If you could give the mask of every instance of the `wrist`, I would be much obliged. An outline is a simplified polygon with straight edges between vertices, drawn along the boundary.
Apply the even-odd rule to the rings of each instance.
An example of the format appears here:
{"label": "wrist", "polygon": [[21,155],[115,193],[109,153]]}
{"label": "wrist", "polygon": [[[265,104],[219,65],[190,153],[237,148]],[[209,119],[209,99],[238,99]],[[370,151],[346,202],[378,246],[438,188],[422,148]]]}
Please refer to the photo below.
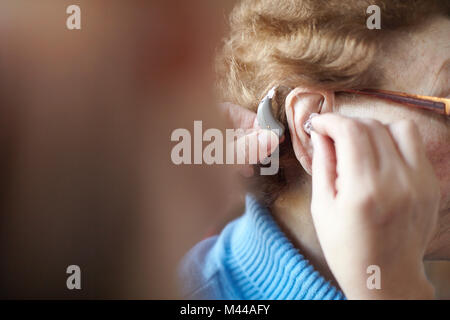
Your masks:
{"label": "wrist", "polygon": [[367,284],[367,278],[358,280],[348,281],[346,286],[343,286],[342,289],[348,299],[367,300],[426,300],[435,298],[435,290],[433,286],[426,277],[423,266],[419,268],[407,268],[407,270],[400,270],[397,272],[388,274],[382,272],[380,286],[377,288],[370,288]]}
{"label": "wrist", "polygon": [[419,300],[434,299],[435,295],[435,290],[433,286],[426,276],[422,260],[416,268],[408,268],[409,272],[406,271],[400,272],[399,279],[397,282],[394,282],[397,286],[398,291],[397,292],[398,296],[395,296],[391,299],[402,299]]}

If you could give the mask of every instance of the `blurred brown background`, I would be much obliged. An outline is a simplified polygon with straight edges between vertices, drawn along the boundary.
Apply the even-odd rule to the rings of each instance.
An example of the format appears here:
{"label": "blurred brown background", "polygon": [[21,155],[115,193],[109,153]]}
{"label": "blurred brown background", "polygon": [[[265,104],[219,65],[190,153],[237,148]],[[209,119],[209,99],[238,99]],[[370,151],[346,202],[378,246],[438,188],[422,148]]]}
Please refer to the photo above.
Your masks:
{"label": "blurred brown background", "polygon": [[[226,169],[200,166],[174,166],[170,158],[171,132],[177,128],[192,128],[193,120],[203,119],[205,127],[221,127],[221,122],[216,113],[210,89],[213,77],[212,58],[224,21],[224,7],[205,0],[184,2],[176,1],[135,1],[107,0],[90,1],[43,0],[39,1],[7,0],[0,3],[0,141],[2,147],[0,162],[0,298],[158,298],[177,297],[174,273],[179,259],[190,247],[203,238],[208,228],[223,217],[227,208],[226,196],[228,192]],[[66,25],[66,8],[74,3],[81,6],[82,30],[67,30]],[[73,264],[81,266],[82,290],[66,290],[66,267]]]}

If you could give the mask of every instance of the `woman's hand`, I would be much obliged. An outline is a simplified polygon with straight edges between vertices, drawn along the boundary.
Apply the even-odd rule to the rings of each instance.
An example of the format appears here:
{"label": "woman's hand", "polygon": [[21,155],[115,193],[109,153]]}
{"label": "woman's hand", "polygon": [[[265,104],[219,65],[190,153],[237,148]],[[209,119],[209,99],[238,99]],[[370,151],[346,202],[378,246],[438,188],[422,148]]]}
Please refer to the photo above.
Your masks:
{"label": "woman's hand", "polygon": [[250,177],[254,175],[253,165],[262,162],[265,158],[270,156],[284,139],[284,137],[279,138],[275,133],[270,130],[260,128],[257,121],[255,112],[234,104],[226,102],[219,105],[228,123],[232,125],[233,128],[242,130],[242,134],[238,138],[235,143],[235,150],[236,154],[241,154],[245,155],[245,164],[237,165],[236,167],[241,175],[245,177]]}
{"label": "woman's hand", "polygon": [[[437,179],[430,163],[426,157],[421,137],[414,123],[410,121],[401,121],[386,126],[375,120],[357,120],[332,114],[326,114],[312,118],[313,129],[311,136],[314,149],[312,171],[313,189],[311,210],[319,240],[329,266],[348,299],[413,299],[432,298],[434,290],[426,278],[423,266],[423,257],[428,244],[435,230],[438,214],[440,191]],[[371,275],[369,265],[379,267],[381,279],[381,289],[370,289],[366,282]]]}

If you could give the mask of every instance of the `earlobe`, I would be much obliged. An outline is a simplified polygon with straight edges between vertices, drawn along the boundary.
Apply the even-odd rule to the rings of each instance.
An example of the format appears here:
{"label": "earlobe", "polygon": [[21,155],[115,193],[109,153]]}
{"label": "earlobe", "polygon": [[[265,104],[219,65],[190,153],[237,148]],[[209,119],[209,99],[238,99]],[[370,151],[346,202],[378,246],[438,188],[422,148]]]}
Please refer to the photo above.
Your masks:
{"label": "earlobe", "polygon": [[304,124],[312,113],[323,113],[332,105],[334,96],[331,92],[326,91],[314,90],[310,88],[302,88],[298,87],[291,91],[287,97],[285,103],[286,115],[293,148],[298,160],[306,172],[311,174],[312,158],[312,148],[309,134],[304,129]]}

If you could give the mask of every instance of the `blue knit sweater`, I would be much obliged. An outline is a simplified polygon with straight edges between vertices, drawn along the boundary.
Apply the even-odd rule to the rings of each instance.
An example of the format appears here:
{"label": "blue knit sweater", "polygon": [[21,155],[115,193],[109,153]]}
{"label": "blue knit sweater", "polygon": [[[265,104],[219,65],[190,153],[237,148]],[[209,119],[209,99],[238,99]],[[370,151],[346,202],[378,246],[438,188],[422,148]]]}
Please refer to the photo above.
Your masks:
{"label": "blue knit sweater", "polygon": [[244,215],[233,221],[226,226],[220,235],[209,238],[199,243],[185,256],[180,265],[180,273],[183,293],[186,298],[195,299],[260,299],[264,300],[287,299],[345,299],[344,295],[323,278],[296,249],[283,233],[266,208],[262,206],[251,196],[246,196],[246,210]]}

